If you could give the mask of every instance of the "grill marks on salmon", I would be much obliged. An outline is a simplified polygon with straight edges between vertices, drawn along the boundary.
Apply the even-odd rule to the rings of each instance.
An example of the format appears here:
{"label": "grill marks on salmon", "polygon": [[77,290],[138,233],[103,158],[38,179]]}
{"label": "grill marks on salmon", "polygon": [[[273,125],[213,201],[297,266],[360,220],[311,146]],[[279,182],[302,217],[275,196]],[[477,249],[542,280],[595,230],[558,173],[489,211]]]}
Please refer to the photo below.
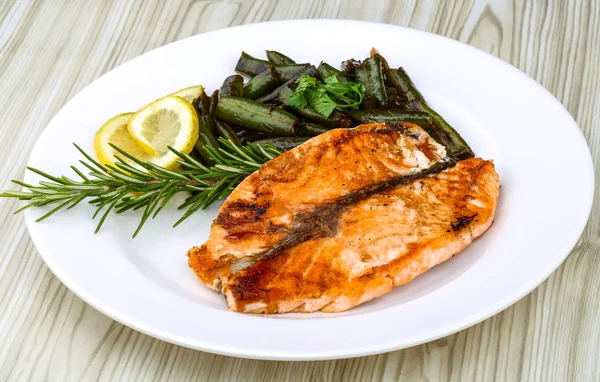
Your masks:
{"label": "grill marks on salmon", "polygon": [[[408,124],[392,126],[373,124],[350,130],[335,130],[317,137],[268,163],[242,183],[222,206],[206,245],[189,250],[189,264],[205,284],[223,293],[231,310],[254,313],[310,312],[316,311],[335,312],[346,310],[390,291],[394,286],[403,284],[459,252],[484,232],[492,222],[499,188],[498,177],[491,162],[478,159],[463,160],[454,167],[438,172],[454,163],[444,160],[445,151],[417,126]],[[350,163],[358,164],[367,174],[355,174]]]}
{"label": "grill marks on salmon", "polygon": [[336,235],[311,239],[283,251],[279,255],[254,264],[233,275],[223,289],[229,308],[236,311],[257,313],[310,312],[314,311],[337,312],[346,310],[390,291],[392,287],[405,284],[434,266],[450,258],[461,251],[477,237],[484,233],[492,222],[499,188],[498,177],[491,162],[478,159],[468,159],[436,175],[417,180],[371,196],[347,209],[339,218],[339,227]]}
{"label": "grill marks on salmon", "polygon": [[416,175],[441,161],[446,155],[445,149],[418,126],[413,124],[400,124],[392,126],[381,124],[366,124],[353,129],[338,129],[318,136],[270,161],[243,181],[224,202],[211,229],[209,240],[201,248],[193,248],[190,252],[190,265],[204,284],[218,291],[229,274],[256,261],[256,256],[285,244],[301,233],[303,228],[312,223],[312,218],[320,213],[332,213],[338,201],[345,197],[390,181]]}

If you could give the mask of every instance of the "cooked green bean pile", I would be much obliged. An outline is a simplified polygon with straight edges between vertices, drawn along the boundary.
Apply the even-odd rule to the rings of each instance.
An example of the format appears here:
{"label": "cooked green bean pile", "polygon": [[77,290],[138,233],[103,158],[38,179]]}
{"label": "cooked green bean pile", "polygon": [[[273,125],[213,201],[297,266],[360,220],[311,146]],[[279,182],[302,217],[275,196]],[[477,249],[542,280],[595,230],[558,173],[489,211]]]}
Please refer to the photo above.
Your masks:
{"label": "cooked green bean pile", "polygon": [[[211,166],[214,162],[203,147],[219,147],[218,138],[222,137],[237,145],[243,145],[251,141],[263,146],[269,144],[281,150],[287,150],[301,144],[310,138],[334,128],[350,128],[364,123],[375,122],[387,123],[410,122],[420,125],[438,142],[446,147],[449,156],[459,160],[474,157],[473,152],[461,136],[435,111],[427,103],[403,68],[392,69],[385,58],[373,49],[370,56],[361,62],[353,59],[343,61],[339,70],[322,61],[317,68],[309,63],[297,63],[289,57],[279,52],[266,50],[267,60],[257,59],[243,51],[235,68],[237,73],[226,78],[221,87],[209,96],[204,93],[193,102],[199,117],[199,139],[195,146],[196,154]],[[243,75],[250,77],[246,82]]]}
{"label": "cooked green bean pile", "polygon": [[[143,208],[144,212],[134,237],[148,219],[155,216],[178,192],[189,191],[193,194],[178,208],[186,210],[177,225],[197,211],[224,197],[246,177],[282,152],[298,146],[310,138],[336,128],[349,128],[368,122],[392,123],[411,122],[423,127],[437,142],[446,147],[448,156],[460,160],[475,156],[466,142],[445,120],[428,105],[403,68],[392,69],[381,55],[373,49],[370,57],[361,62],[353,59],[343,61],[339,70],[322,61],[317,68],[309,63],[297,63],[286,55],[275,51],[266,51],[267,60],[256,59],[243,51],[235,69],[237,73],[226,78],[221,87],[209,96],[204,92],[192,102],[198,116],[198,138],[191,155],[173,149],[182,168],[168,170],[150,162],[144,162],[111,144],[112,148],[133,163],[117,157],[116,164],[100,164],[76,145],[87,161],[81,161],[91,172],[86,176],[75,167],[71,166],[81,179],[77,181],[63,176],[57,177],[34,168],[28,169],[47,179],[34,186],[18,180],[12,181],[28,190],[0,192],[0,196],[30,201],[20,211],[30,207],[58,205],[37,220],[42,220],[63,208],[71,208],[86,198],[97,207],[94,217],[103,210],[96,233],[111,211],[121,212]],[[246,82],[243,75],[250,77]]]}

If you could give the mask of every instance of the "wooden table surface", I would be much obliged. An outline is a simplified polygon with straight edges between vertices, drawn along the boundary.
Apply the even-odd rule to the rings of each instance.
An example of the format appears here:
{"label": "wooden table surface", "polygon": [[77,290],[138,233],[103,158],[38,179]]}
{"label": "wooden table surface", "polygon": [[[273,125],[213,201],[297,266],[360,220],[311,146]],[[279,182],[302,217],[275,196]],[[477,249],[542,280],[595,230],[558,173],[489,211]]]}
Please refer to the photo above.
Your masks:
{"label": "wooden table surface", "polygon": [[[313,380],[317,381],[418,379],[443,380],[600,380],[600,244],[599,205],[596,201],[584,235],[563,265],[541,286],[507,310],[471,328],[425,345],[380,355],[335,361],[303,362],[273,362],[239,359],[186,349],[144,335],[115,322],[84,303],[59,282],[42,261],[32,243],[20,215],[11,215],[20,203],[0,199],[0,380],[104,380],[141,379],[262,381],[269,380]],[[5,0],[0,2],[0,189],[12,188],[9,179],[21,179],[33,144],[48,122],[69,99],[99,76],[135,56],[183,37],[235,25],[294,18],[341,18],[371,20],[426,30],[459,40],[496,55],[527,73],[554,94],[577,120],[591,148],[596,166],[600,149],[600,3],[596,1],[471,1],[467,0],[395,1],[267,1],[234,0],[228,1],[81,0],[63,1]]]}

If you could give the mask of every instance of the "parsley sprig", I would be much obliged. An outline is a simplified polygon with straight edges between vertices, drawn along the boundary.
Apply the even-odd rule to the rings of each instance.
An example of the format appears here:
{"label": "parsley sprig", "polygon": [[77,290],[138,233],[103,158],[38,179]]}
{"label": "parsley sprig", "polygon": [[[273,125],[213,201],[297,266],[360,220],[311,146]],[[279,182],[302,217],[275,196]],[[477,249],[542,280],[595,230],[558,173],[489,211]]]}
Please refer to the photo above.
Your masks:
{"label": "parsley sprig", "polygon": [[302,75],[296,82],[298,85],[294,92],[290,97],[287,104],[294,107],[303,108],[309,106],[325,117],[329,117],[335,108],[342,108],[357,109],[364,99],[366,90],[363,84],[351,82],[350,81],[343,83],[334,75],[324,78],[323,83],[319,82],[316,78],[308,75]]}

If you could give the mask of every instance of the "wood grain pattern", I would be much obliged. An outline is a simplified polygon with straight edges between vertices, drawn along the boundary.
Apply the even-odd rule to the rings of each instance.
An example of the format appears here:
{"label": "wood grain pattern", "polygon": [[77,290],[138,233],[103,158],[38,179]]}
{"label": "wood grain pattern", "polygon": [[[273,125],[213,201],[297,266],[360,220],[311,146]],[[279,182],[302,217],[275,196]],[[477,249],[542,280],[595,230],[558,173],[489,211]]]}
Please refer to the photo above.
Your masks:
{"label": "wood grain pattern", "polygon": [[[542,285],[512,307],[474,327],[425,345],[381,355],[334,361],[310,362],[269,362],[238,359],[189,350],[154,339],[116,323],[79,300],[56,279],[40,259],[27,233],[21,216],[12,216],[18,202],[0,199],[0,380],[221,380],[244,381],[286,380],[297,381],[377,380],[600,380],[600,277],[600,206],[597,200],[583,236],[565,263]],[[441,34],[470,44],[506,60],[535,78],[561,101],[578,122],[587,139],[597,165],[600,147],[600,3],[594,0],[500,1],[461,0],[401,1],[306,1],[300,2],[266,0],[196,1],[121,0],[109,1],[66,0],[62,1],[4,0],[0,6],[0,189],[10,188],[9,179],[20,178],[33,144],[49,120],[70,98],[96,78],[121,63],[151,49],[188,36],[233,25],[293,18],[343,18],[368,20],[407,26]]]}

